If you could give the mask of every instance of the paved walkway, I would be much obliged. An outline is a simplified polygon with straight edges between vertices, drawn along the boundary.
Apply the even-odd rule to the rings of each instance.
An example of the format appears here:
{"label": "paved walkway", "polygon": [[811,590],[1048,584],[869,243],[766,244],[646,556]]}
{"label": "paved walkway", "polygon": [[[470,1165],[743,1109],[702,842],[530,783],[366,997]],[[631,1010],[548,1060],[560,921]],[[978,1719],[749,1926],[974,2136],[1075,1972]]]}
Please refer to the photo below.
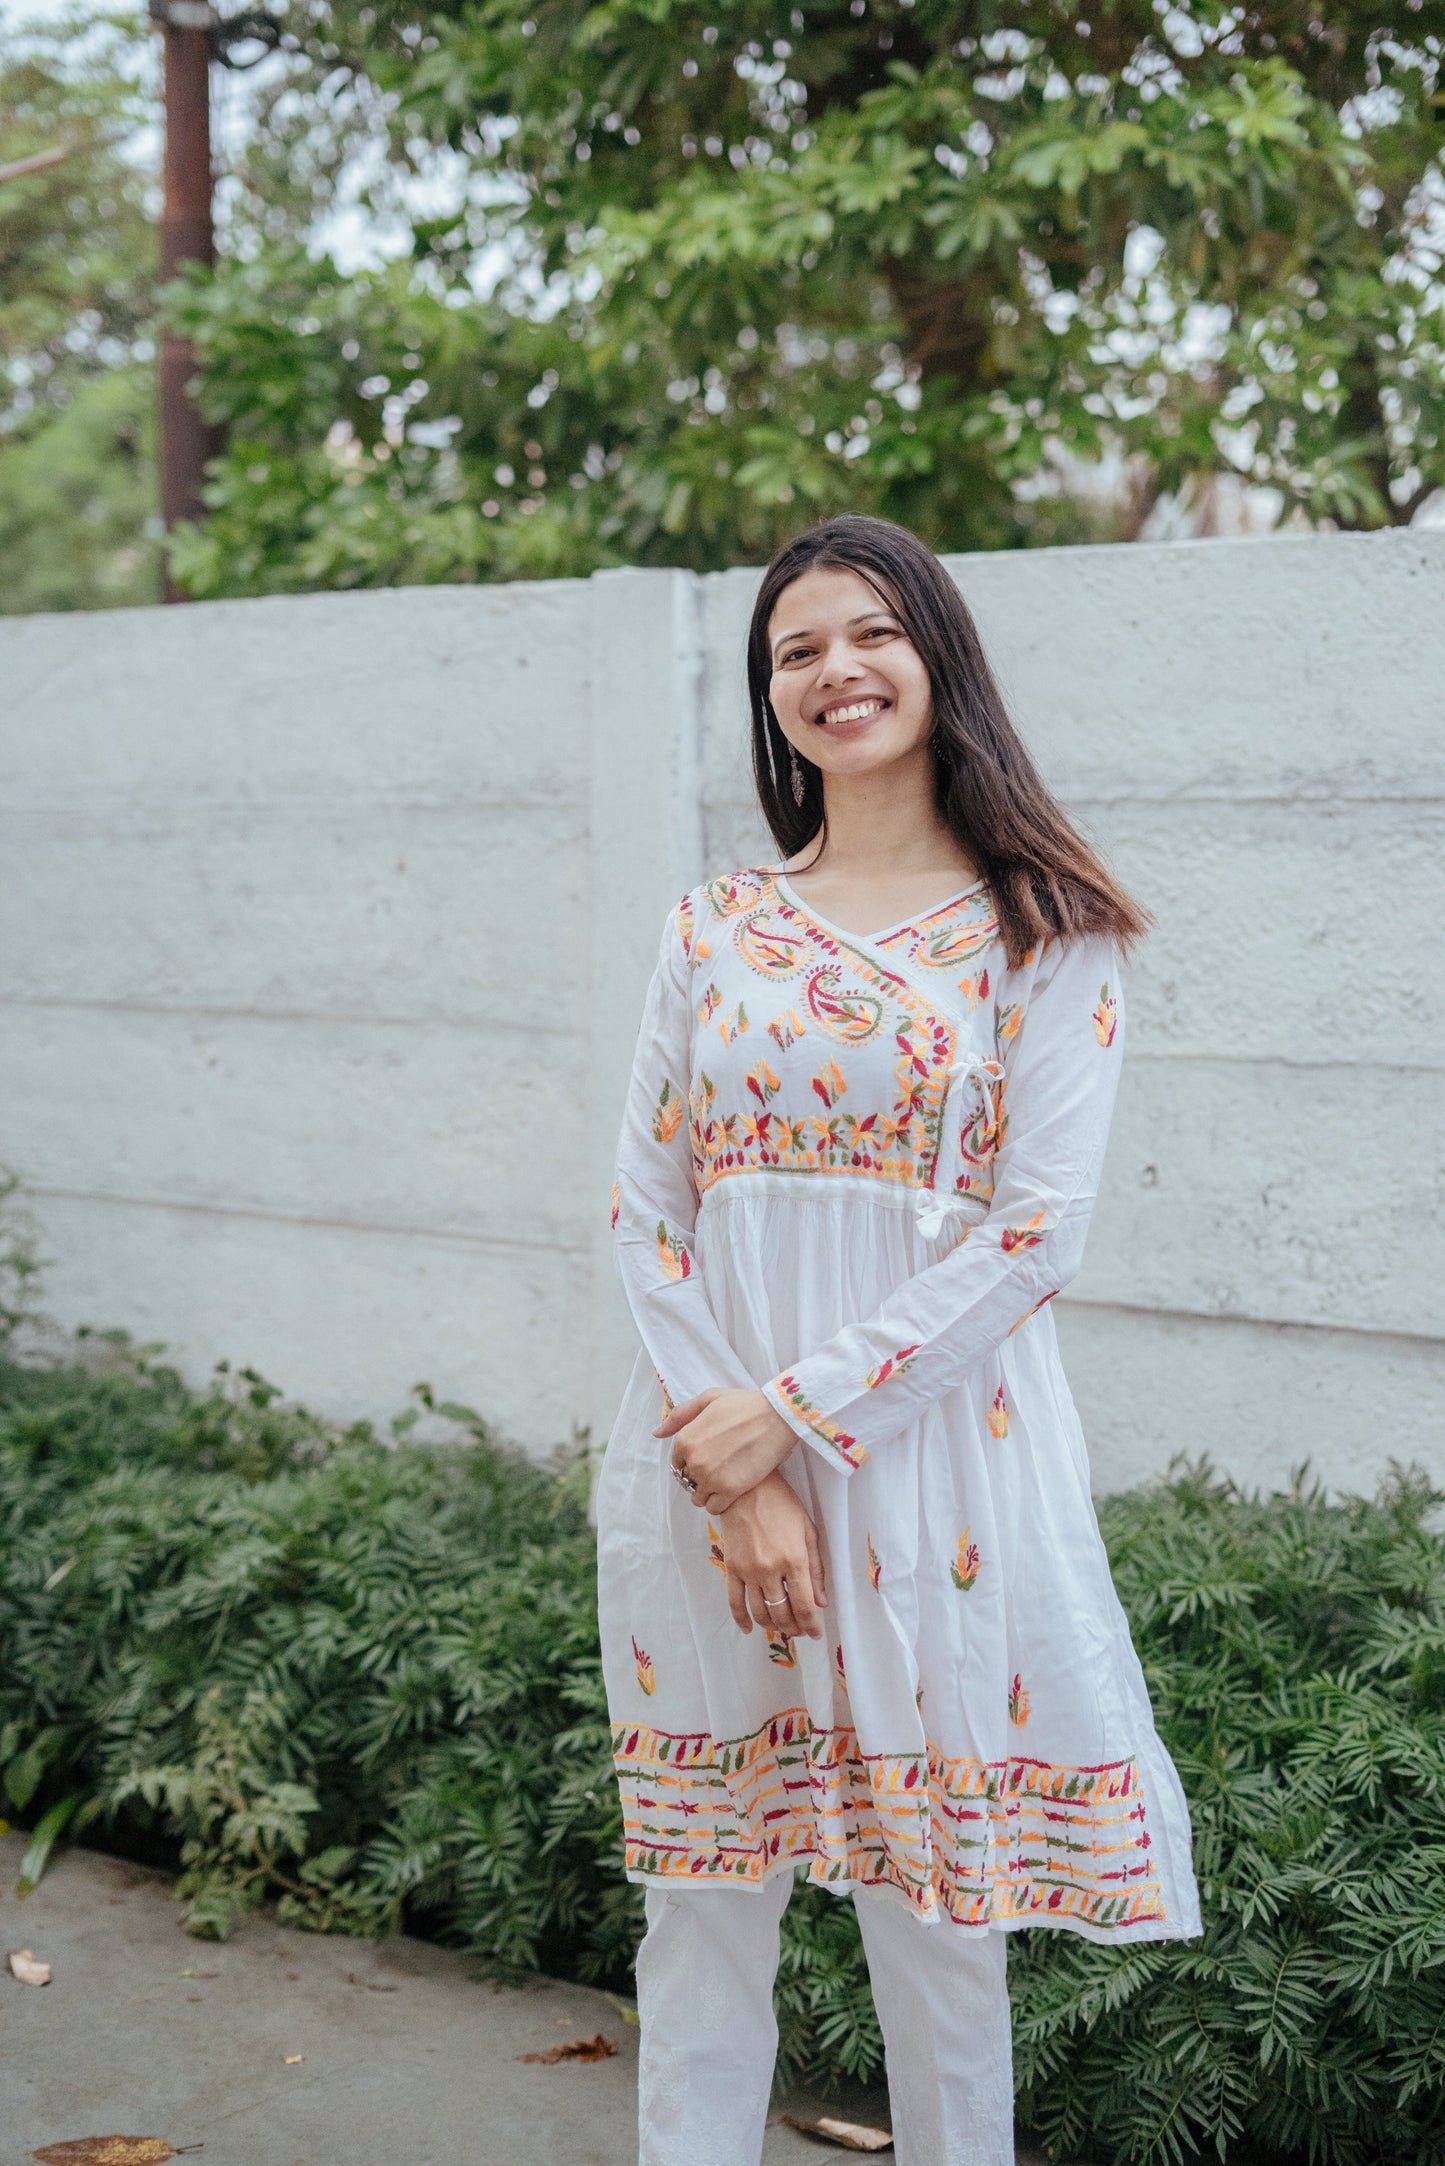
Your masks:
{"label": "paved walkway", "polygon": [[[52,1964],[52,1983],[35,1989],[0,1973],[0,2166],[23,2166],[42,2144],[110,2133],[161,2136],[177,2147],[203,2143],[197,2166],[551,2166],[635,2166],[636,2029],[614,1997],[547,1980],[513,1990],[479,1982],[468,1959],[407,1937],[379,1943],[310,1935],[249,1918],[225,1945],[198,1941],[185,1934],[165,1876],[80,1848],[62,1854],[36,1892],[21,1903],[12,1895],[24,1839],[0,1837],[0,1956],[25,1947]],[[767,2134],[765,2166],[823,2166],[851,2155],[777,2124]],[[522,2062],[516,2056],[601,2032],[620,2050],[595,2064]],[[886,2100],[866,2101],[868,2121],[886,2126]]]}

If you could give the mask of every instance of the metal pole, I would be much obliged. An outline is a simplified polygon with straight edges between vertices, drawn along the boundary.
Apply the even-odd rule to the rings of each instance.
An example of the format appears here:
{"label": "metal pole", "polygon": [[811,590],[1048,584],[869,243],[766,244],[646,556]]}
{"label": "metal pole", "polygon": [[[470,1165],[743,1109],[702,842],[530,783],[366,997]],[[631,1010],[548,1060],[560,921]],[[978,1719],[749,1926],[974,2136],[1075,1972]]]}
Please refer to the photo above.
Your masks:
{"label": "metal pole", "polygon": [[[164,41],[164,198],[160,250],[161,281],[172,278],[186,260],[209,265],[214,261],[209,94],[209,68],[216,17],[204,0],[151,0],[151,14],[161,23]],[[158,363],[161,510],[166,529],[201,512],[200,490],[205,462],[218,448],[218,432],[205,423],[186,388],[196,366],[193,341],[168,332],[162,334]],[[165,592],[168,602],[186,599],[167,578]]]}

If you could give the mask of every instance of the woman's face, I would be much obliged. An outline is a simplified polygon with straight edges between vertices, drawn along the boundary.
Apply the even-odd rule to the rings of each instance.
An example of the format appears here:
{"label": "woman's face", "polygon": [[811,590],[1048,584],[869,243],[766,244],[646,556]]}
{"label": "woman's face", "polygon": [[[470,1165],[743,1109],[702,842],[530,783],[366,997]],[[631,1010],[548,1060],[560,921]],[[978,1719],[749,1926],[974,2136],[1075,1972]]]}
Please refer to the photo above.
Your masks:
{"label": "woman's face", "polygon": [[932,726],[931,689],[925,665],[896,615],[865,578],[852,570],[814,567],[787,586],[776,601],[768,629],[772,667],[769,695],[782,731],[800,754],[828,773],[844,775],[873,771],[925,745]]}

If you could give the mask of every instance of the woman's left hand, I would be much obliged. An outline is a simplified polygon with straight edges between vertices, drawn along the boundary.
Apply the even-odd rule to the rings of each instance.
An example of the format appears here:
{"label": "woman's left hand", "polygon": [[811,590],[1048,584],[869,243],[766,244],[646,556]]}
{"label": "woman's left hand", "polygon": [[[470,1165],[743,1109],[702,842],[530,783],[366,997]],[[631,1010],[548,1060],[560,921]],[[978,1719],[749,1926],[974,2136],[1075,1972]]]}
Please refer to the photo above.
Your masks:
{"label": "woman's left hand", "polygon": [[674,1407],[654,1429],[656,1437],[675,1437],[672,1466],[694,1483],[690,1501],[706,1510],[720,1514],[773,1473],[798,1441],[796,1434],[761,1391],[714,1387]]}

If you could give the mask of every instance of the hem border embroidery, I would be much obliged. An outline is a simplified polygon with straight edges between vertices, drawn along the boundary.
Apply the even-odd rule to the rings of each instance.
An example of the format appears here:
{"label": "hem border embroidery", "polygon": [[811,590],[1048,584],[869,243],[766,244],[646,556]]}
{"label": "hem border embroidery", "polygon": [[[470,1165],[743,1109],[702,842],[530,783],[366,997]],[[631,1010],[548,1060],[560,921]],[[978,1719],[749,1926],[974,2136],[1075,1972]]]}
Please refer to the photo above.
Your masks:
{"label": "hem border embroidery", "polygon": [[1133,1759],[1082,1767],[1053,1765],[1015,1753],[998,1762],[943,1757],[931,1744],[918,1753],[863,1755],[851,1727],[815,1728],[805,1708],[784,1709],[748,1737],[728,1741],[625,1723],[612,1725],[613,1751],[622,1798],[626,1870],[662,1878],[729,1878],[757,1882],[782,1861],[811,1859],[810,1878],[824,1884],[848,1881],[896,1887],[920,1915],[973,1925],[1027,1918],[1071,1918],[1116,1931],[1167,1921],[1154,1864],[1141,1778]]}

